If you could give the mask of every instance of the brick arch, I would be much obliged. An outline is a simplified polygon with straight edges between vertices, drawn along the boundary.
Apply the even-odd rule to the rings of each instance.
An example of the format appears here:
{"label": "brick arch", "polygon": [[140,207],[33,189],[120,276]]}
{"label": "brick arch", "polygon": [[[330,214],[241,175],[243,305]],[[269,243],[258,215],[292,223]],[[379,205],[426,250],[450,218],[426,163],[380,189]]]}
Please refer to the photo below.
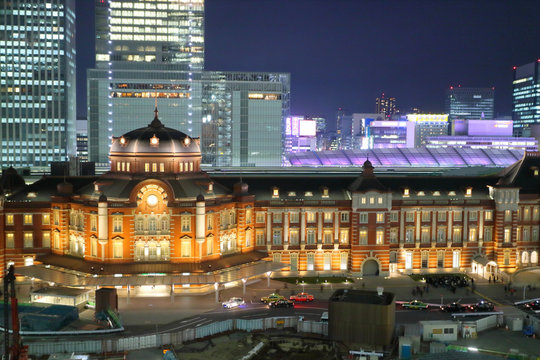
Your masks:
{"label": "brick arch", "polygon": [[368,257],[363,260],[363,261],[361,265],[361,269],[363,277],[364,276],[378,276],[381,272],[382,267],[381,263],[379,259],[375,257]]}

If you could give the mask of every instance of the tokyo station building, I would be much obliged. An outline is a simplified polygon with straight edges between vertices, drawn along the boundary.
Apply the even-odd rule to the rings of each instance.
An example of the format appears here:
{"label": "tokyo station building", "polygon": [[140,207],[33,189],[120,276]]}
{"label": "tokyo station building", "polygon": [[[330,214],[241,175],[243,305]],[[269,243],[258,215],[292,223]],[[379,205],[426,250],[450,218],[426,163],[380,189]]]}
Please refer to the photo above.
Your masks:
{"label": "tokyo station building", "polygon": [[344,274],[356,276],[391,276],[395,273],[470,271],[484,276],[538,265],[540,214],[540,152],[526,152],[521,160],[495,175],[469,176],[441,176],[398,174],[377,174],[368,159],[356,173],[317,171],[298,173],[284,168],[278,172],[247,172],[240,177],[214,172],[212,176],[201,170],[200,140],[162,125],[156,108],[154,120],[146,127],[134,130],[114,139],[110,151],[110,171],[100,176],[44,177],[29,185],[12,169],[5,170],[0,181],[3,191],[0,199],[1,255],[4,265],[15,264],[17,273],[68,285],[93,286],[130,286],[158,284],[194,289],[216,289],[222,284],[240,284],[258,277],[283,275]]}

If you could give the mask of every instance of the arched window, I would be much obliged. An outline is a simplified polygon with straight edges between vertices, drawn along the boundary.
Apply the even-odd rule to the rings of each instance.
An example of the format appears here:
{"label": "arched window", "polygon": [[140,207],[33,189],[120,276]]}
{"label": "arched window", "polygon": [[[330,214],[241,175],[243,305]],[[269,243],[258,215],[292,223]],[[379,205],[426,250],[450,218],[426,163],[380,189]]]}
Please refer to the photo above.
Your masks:
{"label": "arched window", "polygon": [[530,260],[531,264],[532,265],[536,265],[538,262],[538,253],[536,251],[532,251],[534,252],[531,252]]}
{"label": "arched window", "polygon": [[522,251],[522,265],[527,265],[529,262],[529,256],[528,252],[524,251],[523,253]]}

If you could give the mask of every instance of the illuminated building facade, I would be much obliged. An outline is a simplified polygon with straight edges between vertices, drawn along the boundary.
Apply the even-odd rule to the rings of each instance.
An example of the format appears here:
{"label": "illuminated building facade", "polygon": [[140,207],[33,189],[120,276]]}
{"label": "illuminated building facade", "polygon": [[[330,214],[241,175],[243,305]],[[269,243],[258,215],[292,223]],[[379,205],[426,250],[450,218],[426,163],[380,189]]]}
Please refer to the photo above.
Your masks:
{"label": "illuminated building facade", "polygon": [[480,149],[506,149],[513,150],[534,151],[538,151],[538,142],[535,138],[513,137],[465,136],[436,136],[427,138],[426,147],[431,148],[444,148],[448,147]]}
{"label": "illuminated building facade", "polygon": [[381,120],[371,121],[366,127],[365,148],[375,149],[400,148],[407,148],[414,147],[414,134],[415,124],[407,121]]}
{"label": "illuminated building facade", "polygon": [[446,90],[446,111],[449,115],[449,120],[462,119],[494,119],[494,88],[473,88],[457,86],[457,87],[452,86]]}
{"label": "illuminated building facade", "polygon": [[408,122],[414,123],[414,147],[418,147],[425,146],[429,137],[447,135],[449,127],[448,118],[448,114],[410,114],[406,116]]}
{"label": "illuminated building facade", "polygon": [[514,121],[514,132],[516,136],[530,136],[534,135],[531,131],[532,126],[540,124],[540,58],[538,61],[513,68],[514,72],[513,87],[513,104],[512,117]]}
{"label": "illuminated building facade", "polygon": [[108,63],[126,62],[143,63],[170,63],[175,64],[186,70],[203,70],[204,66],[204,0],[151,1],[131,0],[96,0],[96,63],[98,67],[108,67]]}
{"label": "illuminated building facade", "polygon": [[115,79],[109,80],[107,71],[96,69],[88,71],[88,95],[89,111],[88,116],[89,158],[103,167],[108,167],[108,152],[111,145],[113,133],[124,133],[135,127],[145,126],[139,115],[152,106],[157,98],[163,123],[172,128],[180,128],[189,136],[200,137],[203,156],[203,164],[213,166],[280,166],[282,162],[283,144],[282,119],[289,115],[290,74],[270,73],[224,72],[190,72],[170,70],[168,65],[154,65],[154,71],[115,70]]}
{"label": "illuminated building facade", "polygon": [[297,152],[316,151],[317,145],[317,128],[318,124],[316,120],[306,119],[302,116],[291,116],[286,118],[285,137],[285,149],[286,153]]}
{"label": "illuminated building facade", "polygon": [[390,118],[391,116],[396,114],[398,111],[396,105],[396,98],[392,97],[386,97],[384,93],[383,94],[382,92],[380,97],[376,98],[376,105],[375,112],[378,114],[385,114],[386,118]]}
{"label": "illuminated building facade", "polygon": [[200,137],[204,164],[212,166],[280,166],[283,158],[284,146],[283,132],[285,125],[284,120],[289,114],[290,75],[280,73],[263,73],[204,71],[204,0],[199,0],[109,0],[96,2],[96,69],[88,70],[88,89],[89,157],[99,168],[108,169],[108,154],[114,133],[123,133],[134,127],[143,126],[139,115],[158,97],[163,121],[169,126],[181,129],[191,137]]}
{"label": "illuminated building facade", "polygon": [[[485,276],[499,270],[512,272],[519,268],[538,265],[540,214],[540,152],[527,153],[500,175],[476,176],[376,176],[371,161],[364,161],[361,174],[312,173],[295,178],[294,174],[222,174],[210,176],[200,169],[201,157],[198,139],[164,126],[158,119],[157,115],[149,125],[115,138],[110,153],[111,169],[101,177],[45,177],[27,187],[13,171],[3,175],[1,181],[10,185],[2,197],[2,248],[6,263],[31,264],[37,256],[39,261],[89,272],[91,267],[101,267],[105,274],[172,271],[202,273],[191,284],[201,281],[209,271],[200,267],[210,261],[226,261],[232,255],[246,263],[255,257],[269,256],[275,265],[293,274],[312,274],[318,272],[384,276],[398,271],[411,272],[473,271]],[[254,271],[247,276],[259,276],[264,273]],[[170,278],[172,287],[181,279]]]}
{"label": "illuminated building facade", "polygon": [[538,151],[538,141],[534,138],[512,137],[513,124],[512,120],[467,120],[457,119],[452,122],[452,136],[440,136],[428,137],[426,145],[429,148],[444,148],[449,147],[481,149],[504,149],[534,151]]}
{"label": "illuminated building facade", "polygon": [[2,2],[2,10],[0,14],[0,34],[2,41],[0,52],[0,99],[2,103],[1,110],[0,143],[1,165],[6,166],[25,167],[46,170],[51,161],[63,161],[76,154],[75,125],[76,116],[75,69],[75,2],[71,0],[16,0]]}

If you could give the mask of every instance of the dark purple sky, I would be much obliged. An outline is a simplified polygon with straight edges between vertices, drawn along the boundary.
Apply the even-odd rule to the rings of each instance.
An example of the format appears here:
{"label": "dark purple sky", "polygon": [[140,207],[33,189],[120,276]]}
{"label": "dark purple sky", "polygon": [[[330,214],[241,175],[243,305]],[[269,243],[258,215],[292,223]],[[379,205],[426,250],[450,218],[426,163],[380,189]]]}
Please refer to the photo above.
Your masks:
{"label": "dark purple sky", "polygon": [[[413,105],[429,112],[442,112],[444,108],[444,91],[450,84],[474,87],[496,86],[495,110],[498,115],[511,115],[511,95],[512,67],[540,59],[540,0],[308,0],[206,0],[206,70],[291,72],[291,110],[293,114],[323,116],[333,120],[336,108],[341,107],[353,112],[373,112],[376,98],[381,91],[397,98],[398,107],[406,112]],[[88,67],[93,66],[93,1],[77,1],[78,31],[78,114],[86,114],[86,85],[84,75]]]}

